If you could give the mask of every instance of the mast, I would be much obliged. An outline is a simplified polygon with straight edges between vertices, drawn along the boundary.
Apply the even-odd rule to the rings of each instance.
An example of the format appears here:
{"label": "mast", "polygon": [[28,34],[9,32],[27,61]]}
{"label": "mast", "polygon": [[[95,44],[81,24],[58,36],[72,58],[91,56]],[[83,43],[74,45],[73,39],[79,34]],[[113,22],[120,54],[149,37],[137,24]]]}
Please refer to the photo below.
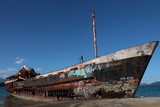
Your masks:
{"label": "mast", "polygon": [[94,8],[92,8],[92,23],[93,29],[94,43],[94,48],[95,58],[99,57],[98,56],[97,46],[96,33],[96,25],[95,21]]}

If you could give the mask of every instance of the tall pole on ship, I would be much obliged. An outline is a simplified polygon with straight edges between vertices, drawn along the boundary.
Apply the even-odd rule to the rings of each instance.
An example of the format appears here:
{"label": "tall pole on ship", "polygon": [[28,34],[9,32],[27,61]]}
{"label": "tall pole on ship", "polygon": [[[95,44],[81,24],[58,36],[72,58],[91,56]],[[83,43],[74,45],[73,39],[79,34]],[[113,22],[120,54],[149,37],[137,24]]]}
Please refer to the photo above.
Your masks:
{"label": "tall pole on ship", "polygon": [[94,48],[95,56],[97,59],[98,55],[97,46],[96,33],[96,25],[95,21],[94,8],[92,8],[92,23],[93,29],[94,43]]}

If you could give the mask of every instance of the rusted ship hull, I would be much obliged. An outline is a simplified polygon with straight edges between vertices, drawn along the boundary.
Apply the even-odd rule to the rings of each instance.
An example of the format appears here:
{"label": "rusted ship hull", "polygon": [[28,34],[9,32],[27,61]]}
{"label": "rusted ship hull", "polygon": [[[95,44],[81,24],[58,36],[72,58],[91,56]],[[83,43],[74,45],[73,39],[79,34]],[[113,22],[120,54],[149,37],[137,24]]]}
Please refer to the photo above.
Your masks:
{"label": "rusted ship hull", "polygon": [[120,51],[96,58],[89,61],[83,62],[79,64],[62,69],[44,74],[40,75],[35,76],[37,77],[27,79],[23,81],[19,81],[19,79],[11,79],[5,82],[5,85],[8,91],[13,94],[18,95],[22,95],[44,97],[57,97],[59,100],[59,97],[67,97],[71,98],[75,97],[84,98],[94,98],[98,97],[109,98],[125,98],[134,97],[135,94],[138,87],[149,62],[154,52],[154,51],[158,44],[158,41],[154,41],[122,50]]}

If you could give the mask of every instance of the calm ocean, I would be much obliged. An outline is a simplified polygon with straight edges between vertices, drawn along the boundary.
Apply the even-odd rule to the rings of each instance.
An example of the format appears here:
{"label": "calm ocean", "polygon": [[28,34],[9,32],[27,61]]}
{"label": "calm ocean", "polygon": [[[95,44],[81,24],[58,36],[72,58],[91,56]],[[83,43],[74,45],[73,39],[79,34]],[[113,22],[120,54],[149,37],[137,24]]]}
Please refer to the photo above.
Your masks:
{"label": "calm ocean", "polygon": [[[28,101],[27,102],[23,100],[17,99],[13,97],[9,96],[8,92],[6,91],[4,87],[0,87],[0,107],[22,107],[28,105],[28,106],[33,105],[34,105],[38,102],[34,102]],[[141,97],[139,96],[150,97],[160,97],[160,86],[140,86],[138,89],[136,94],[135,97]]]}
{"label": "calm ocean", "polygon": [[0,107],[3,107],[3,105],[5,101],[5,100],[9,94],[8,93],[5,89],[4,87],[0,87]]}
{"label": "calm ocean", "polygon": [[136,94],[135,97],[141,97],[139,96],[150,97],[160,97],[160,86],[140,86],[138,89]]}

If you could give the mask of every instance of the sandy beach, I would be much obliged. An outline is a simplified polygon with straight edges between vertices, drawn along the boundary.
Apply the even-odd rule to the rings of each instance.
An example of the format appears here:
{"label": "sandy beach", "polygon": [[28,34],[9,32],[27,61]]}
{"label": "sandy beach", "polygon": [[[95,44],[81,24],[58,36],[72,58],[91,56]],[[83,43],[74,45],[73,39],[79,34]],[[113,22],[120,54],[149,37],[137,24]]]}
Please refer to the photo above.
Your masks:
{"label": "sandy beach", "polygon": [[[160,107],[160,97],[144,97],[140,98],[132,98],[116,99],[94,99],[80,100],[76,100],[60,101],[49,102],[41,101],[36,101],[24,100],[15,98],[10,101],[5,102],[4,107],[35,107]],[[11,103],[12,103],[12,105],[8,105]]]}
{"label": "sandy beach", "polygon": [[70,107],[160,107],[160,98],[156,97],[152,98],[150,97],[146,97],[148,98],[133,98],[117,99],[102,99],[92,100],[84,101],[70,105]]}
{"label": "sandy beach", "polygon": [[[153,97],[155,98],[147,97],[149,98],[136,98],[120,99],[100,99],[88,100],[82,101],[66,102],[62,102],[54,103],[48,106],[48,107],[55,106],[55,107],[57,106],[61,107],[59,106],[64,107],[159,107],[160,105],[160,98],[156,97],[158,98]],[[38,106],[41,107],[45,107],[43,106]]]}

